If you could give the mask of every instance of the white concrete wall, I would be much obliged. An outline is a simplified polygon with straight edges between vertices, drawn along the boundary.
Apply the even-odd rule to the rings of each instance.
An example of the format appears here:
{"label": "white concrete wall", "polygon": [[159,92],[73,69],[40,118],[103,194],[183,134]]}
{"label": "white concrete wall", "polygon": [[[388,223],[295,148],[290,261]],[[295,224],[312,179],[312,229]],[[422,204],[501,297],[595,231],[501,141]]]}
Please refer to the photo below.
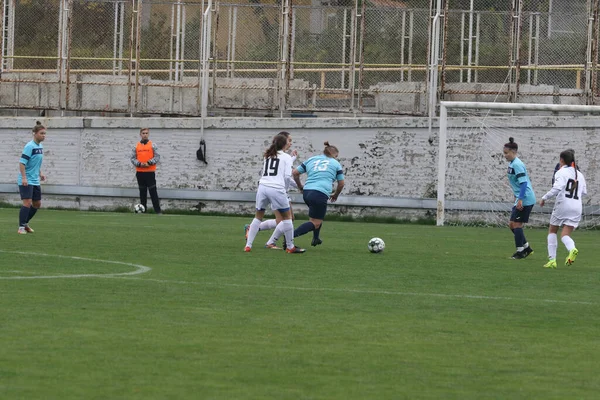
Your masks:
{"label": "white concrete wall", "polygon": [[[345,167],[346,181],[345,196],[385,196],[405,198],[436,198],[438,144],[436,135],[430,136],[425,118],[354,119],[350,118],[322,119],[208,118],[204,137],[207,144],[208,166],[196,160],[200,137],[200,119],[138,118],[50,118],[41,120],[48,128],[43,169],[48,177],[48,184],[136,188],[135,171],[129,160],[130,151],[138,140],[140,126],[150,127],[150,138],[157,145],[162,158],[157,174],[159,188],[181,188],[209,190],[255,191],[261,162],[261,154],[268,145],[273,135],[282,130],[290,131],[301,160],[321,152],[325,140],[339,147],[341,164]],[[448,198],[462,200],[511,201],[511,193],[506,182],[506,161],[501,157],[502,146],[512,134],[521,147],[521,156],[528,166],[536,194],[541,197],[550,187],[550,179],[560,151],[570,147],[575,149],[580,164],[588,179],[589,202],[597,204],[600,191],[600,133],[596,127],[600,125],[600,119],[591,117],[569,118],[548,116],[544,117],[518,117],[502,120],[486,119],[486,126],[498,126],[499,131],[490,130],[485,144],[478,132],[480,121],[457,118],[452,123],[461,129],[451,132],[448,147]],[[31,129],[36,122],[33,118],[0,118],[0,183],[15,183],[17,175],[19,156],[23,146],[31,137]],[[216,202],[208,205],[206,209],[236,212],[252,212],[252,204],[235,205]],[[109,200],[103,199],[76,200],[80,207],[101,206],[129,203],[134,200]],[[0,194],[0,199],[14,201],[15,195]],[[355,213],[366,214],[374,211],[359,208]],[[70,206],[76,203],[63,197],[61,201]],[[178,204],[165,200],[171,207]],[[505,129],[509,121],[513,129]]]}

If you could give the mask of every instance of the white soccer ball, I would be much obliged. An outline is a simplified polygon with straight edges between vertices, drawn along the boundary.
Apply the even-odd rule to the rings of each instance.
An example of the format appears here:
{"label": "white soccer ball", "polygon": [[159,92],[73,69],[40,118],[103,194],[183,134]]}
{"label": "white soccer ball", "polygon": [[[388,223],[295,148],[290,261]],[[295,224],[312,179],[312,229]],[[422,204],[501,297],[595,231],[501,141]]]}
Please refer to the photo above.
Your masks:
{"label": "white soccer ball", "polygon": [[141,204],[136,204],[134,207],[134,212],[137,213],[145,213],[146,211],[145,207]]}
{"label": "white soccer ball", "polygon": [[384,241],[380,238],[375,237],[375,238],[370,239],[368,245],[368,250],[372,253],[380,253],[384,251],[385,245]]}

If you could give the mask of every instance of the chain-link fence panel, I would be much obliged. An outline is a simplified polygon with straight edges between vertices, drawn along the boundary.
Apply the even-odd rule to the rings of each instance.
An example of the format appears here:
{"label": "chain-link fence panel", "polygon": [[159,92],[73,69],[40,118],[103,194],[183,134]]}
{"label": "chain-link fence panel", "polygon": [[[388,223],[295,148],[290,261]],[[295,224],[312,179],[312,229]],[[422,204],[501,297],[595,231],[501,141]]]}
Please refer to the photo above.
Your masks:
{"label": "chain-link fence panel", "polygon": [[[529,64],[529,70],[522,74],[522,83],[526,79],[534,85],[543,85],[555,87],[562,89],[570,89],[581,88],[584,83],[584,67],[586,63],[586,52],[589,44],[587,39],[588,21],[588,14],[584,11],[575,14],[562,12],[559,19],[556,14],[524,14],[524,21],[527,21],[523,30],[523,39],[532,43],[531,60]],[[540,48],[536,49],[537,40]]]}
{"label": "chain-link fence panel", "polygon": [[351,106],[351,92],[350,88],[356,80],[357,75],[352,66],[352,56],[356,57],[354,37],[356,37],[356,13],[354,9],[345,7],[299,7],[294,7],[294,21],[292,75],[294,79],[311,89],[305,92],[308,107],[317,109],[349,110]]}
{"label": "chain-link fence panel", "polygon": [[2,47],[2,71],[0,89],[0,97],[2,97],[2,106],[13,108],[28,108],[57,107],[58,101],[58,86],[56,73],[58,58],[59,6],[57,1],[42,0],[33,2],[8,1],[3,2]]}
{"label": "chain-link fence panel", "polygon": [[250,6],[238,5],[223,5],[218,8],[218,13],[213,19],[214,64],[211,66],[212,76],[210,97],[212,106],[226,108],[265,109],[275,109],[280,107],[281,68],[280,54],[283,32],[281,6],[274,4],[258,4]]}
{"label": "chain-link fence panel", "polygon": [[360,106],[362,111],[389,113],[406,113],[417,114],[422,111],[421,103],[425,100],[427,73],[427,65],[429,11],[425,9],[415,10],[406,8],[400,4],[393,8],[390,3],[385,7],[367,8],[365,12],[365,27],[363,35],[363,60],[360,83],[362,96]]}
{"label": "chain-link fence panel", "polygon": [[445,59],[445,83],[505,83],[507,79],[511,45],[510,33],[511,29],[511,18],[508,12],[456,10],[450,10],[448,14],[446,38],[444,53]]}
{"label": "chain-link fence panel", "polygon": [[127,110],[127,93],[129,62],[131,41],[131,2],[121,1],[89,1],[75,0],[72,5],[71,14],[70,53],[68,69],[69,73],[69,90],[64,94],[68,97],[65,100],[67,110]]}

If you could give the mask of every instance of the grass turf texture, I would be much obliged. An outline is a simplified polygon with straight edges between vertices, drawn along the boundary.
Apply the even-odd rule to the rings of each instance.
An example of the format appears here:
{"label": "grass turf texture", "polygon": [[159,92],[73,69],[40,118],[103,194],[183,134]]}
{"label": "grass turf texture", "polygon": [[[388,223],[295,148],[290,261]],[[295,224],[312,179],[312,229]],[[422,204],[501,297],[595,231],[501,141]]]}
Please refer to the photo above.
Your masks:
{"label": "grass turf texture", "polygon": [[[145,215],[41,210],[32,222],[35,234],[16,235],[17,209],[0,209],[0,340],[0,399],[59,399],[366,399],[597,398],[600,388],[598,376],[600,311],[598,231],[576,231],[574,238],[581,253],[572,267],[563,266],[567,251],[559,244],[558,270],[546,270],[546,230],[526,230],[526,234],[536,253],[524,260],[508,259],[514,251],[512,235],[508,229],[337,222],[325,222],[322,230],[323,246],[310,247],[311,234],[296,240],[309,251],[297,255],[261,248],[269,234],[260,232],[251,253],[244,253],[243,225],[250,222],[247,218],[179,215]],[[387,245],[384,254],[370,254],[366,248],[369,238],[382,237]],[[136,270],[135,266],[95,261],[89,259],[144,265],[153,269],[147,273],[127,276],[117,274]],[[104,277],[13,279],[5,278],[105,273]]]}

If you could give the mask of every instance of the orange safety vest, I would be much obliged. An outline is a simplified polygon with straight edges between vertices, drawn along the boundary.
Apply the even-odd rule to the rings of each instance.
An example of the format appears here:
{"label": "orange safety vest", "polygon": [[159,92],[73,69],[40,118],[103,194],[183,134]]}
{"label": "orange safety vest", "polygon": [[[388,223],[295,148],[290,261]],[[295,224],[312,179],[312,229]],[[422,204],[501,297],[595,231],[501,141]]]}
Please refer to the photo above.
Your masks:
{"label": "orange safety vest", "polygon": [[[154,153],[151,140],[145,144],[138,142],[136,146],[136,156],[137,160],[141,163],[146,163],[154,157]],[[147,172],[156,171],[156,164],[145,167],[136,167],[136,170],[140,172]]]}

